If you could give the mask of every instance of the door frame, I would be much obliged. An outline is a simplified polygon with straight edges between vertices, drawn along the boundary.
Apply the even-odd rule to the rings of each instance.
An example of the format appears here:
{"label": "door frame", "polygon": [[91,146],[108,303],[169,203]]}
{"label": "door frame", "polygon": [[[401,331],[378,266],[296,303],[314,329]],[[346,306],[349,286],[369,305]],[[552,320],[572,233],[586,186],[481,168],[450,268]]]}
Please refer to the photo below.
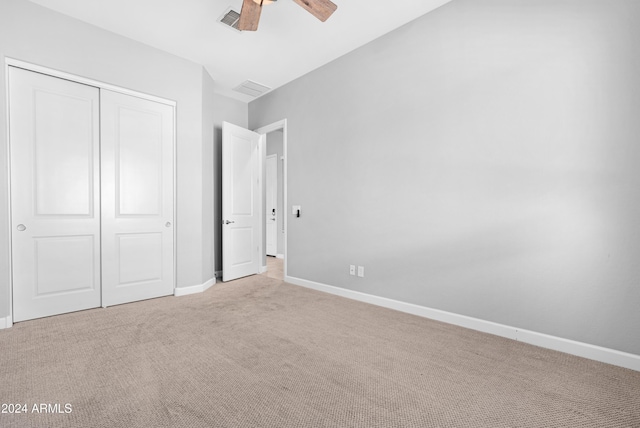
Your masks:
{"label": "door frame", "polygon": [[[283,214],[284,244],[284,269],[283,274],[285,281],[288,275],[288,217],[287,213],[288,209],[288,153],[287,149],[288,141],[288,131],[287,120],[286,118],[255,129],[254,132],[264,135],[274,131],[282,130],[283,132],[283,202],[284,210]],[[259,176],[262,177],[265,169],[266,157],[266,137],[260,139],[259,150],[261,160],[259,163]],[[266,257],[266,245],[261,247],[261,257]],[[266,184],[262,182],[260,196],[262,199]],[[260,218],[261,227],[264,227],[264,218]],[[264,216],[263,212],[260,217]]]}
{"label": "door frame", "polygon": [[[277,194],[278,188],[280,184],[277,178],[277,174],[279,163],[278,154],[266,155],[266,145],[265,147],[265,173],[266,171],[266,163],[269,159],[273,159],[277,162],[275,163],[276,171],[276,177],[275,184],[276,200],[275,204],[277,209]],[[268,245],[267,234],[267,217],[269,217],[268,211],[266,211],[264,220],[265,222],[265,255],[267,250]],[[276,243],[276,251],[274,256],[278,254],[277,249],[277,243],[278,239],[277,232],[278,232],[277,221],[276,222],[276,237],[275,235]],[[268,190],[269,182],[268,177],[269,176],[265,175],[265,189]],[[278,213],[276,216],[276,221],[277,219]],[[279,208],[275,211],[278,212]],[[266,191],[265,194],[266,197]]]}
{"label": "door frame", "polygon": [[[6,131],[7,143],[7,173],[8,199],[9,261],[9,313],[6,319],[6,328],[12,327],[13,323],[13,272],[12,247],[13,231],[11,226],[12,222],[11,185],[11,147],[9,123],[9,96],[9,67],[14,67],[94,87],[124,94],[172,106],[173,112],[173,119],[174,123],[172,140],[173,152],[173,270],[173,282],[174,294],[177,283],[177,253],[176,249],[177,235],[177,162],[177,117],[176,113],[177,107],[176,101],[120,87],[103,82],[31,63],[10,57],[5,57],[5,79],[6,95],[5,99],[7,127]],[[103,290],[101,286],[101,306],[105,308]]]}

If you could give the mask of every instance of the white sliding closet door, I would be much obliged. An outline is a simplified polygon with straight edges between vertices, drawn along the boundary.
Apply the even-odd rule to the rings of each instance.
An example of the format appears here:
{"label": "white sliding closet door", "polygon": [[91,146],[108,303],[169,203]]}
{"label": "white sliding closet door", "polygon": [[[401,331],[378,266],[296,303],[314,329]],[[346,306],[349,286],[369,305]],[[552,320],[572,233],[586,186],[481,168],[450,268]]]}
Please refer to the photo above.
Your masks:
{"label": "white sliding closet door", "polygon": [[99,92],[97,88],[9,66],[9,95],[10,123],[13,290],[14,322],[96,307],[100,306],[100,243]]}
{"label": "white sliding closet door", "polygon": [[101,90],[102,221],[102,271],[103,305],[107,306],[173,294],[174,286],[173,249],[174,229],[173,165],[174,112],[172,106],[106,90]]}

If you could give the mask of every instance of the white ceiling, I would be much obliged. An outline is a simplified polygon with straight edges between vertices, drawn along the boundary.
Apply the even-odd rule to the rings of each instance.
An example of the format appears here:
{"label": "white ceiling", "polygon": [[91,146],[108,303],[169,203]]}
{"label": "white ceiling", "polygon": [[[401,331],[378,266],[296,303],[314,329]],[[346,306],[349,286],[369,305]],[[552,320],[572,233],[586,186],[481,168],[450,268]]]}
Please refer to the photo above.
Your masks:
{"label": "white ceiling", "polygon": [[237,32],[217,21],[230,6],[239,13],[243,0],[30,0],[35,3],[203,65],[215,80],[217,92],[243,101],[251,101],[252,97],[231,90],[248,79],[275,89],[357,48],[450,1],[444,0],[333,0],[339,8],[324,24],[291,0],[280,0],[263,8],[258,32]]}

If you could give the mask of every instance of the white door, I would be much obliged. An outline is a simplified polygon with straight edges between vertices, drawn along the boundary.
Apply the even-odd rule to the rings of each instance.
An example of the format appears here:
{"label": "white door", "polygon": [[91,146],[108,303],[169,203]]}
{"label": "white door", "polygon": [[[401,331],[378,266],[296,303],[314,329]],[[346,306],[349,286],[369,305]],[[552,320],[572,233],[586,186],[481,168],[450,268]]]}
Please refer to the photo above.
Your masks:
{"label": "white door", "polygon": [[277,208],[277,155],[271,155],[266,157],[266,213],[265,217],[266,239],[266,255],[271,256],[277,256],[277,217],[279,214]]}
{"label": "white door", "polygon": [[89,86],[16,68],[9,67],[9,86],[11,174],[13,293],[14,322],[91,308],[100,306],[100,246],[99,89]]}
{"label": "white door", "polygon": [[172,294],[174,289],[173,244],[174,238],[173,199],[173,107],[168,105],[114,92],[103,90],[101,94],[101,115],[102,221],[102,270],[103,306],[113,305]]}
{"label": "white door", "polygon": [[258,273],[260,265],[260,242],[261,238],[260,217],[261,204],[260,200],[259,151],[260,134],[248,130],[223,121],[222,171],[223,203],[222,210],[223,228],[223,282]]}

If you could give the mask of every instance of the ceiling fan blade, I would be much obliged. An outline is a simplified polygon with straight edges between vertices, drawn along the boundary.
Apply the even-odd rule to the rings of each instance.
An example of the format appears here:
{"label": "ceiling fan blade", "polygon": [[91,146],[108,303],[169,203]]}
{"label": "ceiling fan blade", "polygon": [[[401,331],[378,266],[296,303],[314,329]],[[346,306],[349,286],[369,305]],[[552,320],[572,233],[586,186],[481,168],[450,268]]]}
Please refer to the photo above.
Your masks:
{"label": "ceiling fan blade", "polygon": [[242,31],[257,31],[262,7],[262,6],[256,3],[252,0],[244,0],[242,7],[238,24],[238,29]]}
{"label": "ceiling fan blade", "polygon": [[323,22],[327,20],[337,8],[337,5],[329,0],[293,0],[298,4],[317,18]]}

